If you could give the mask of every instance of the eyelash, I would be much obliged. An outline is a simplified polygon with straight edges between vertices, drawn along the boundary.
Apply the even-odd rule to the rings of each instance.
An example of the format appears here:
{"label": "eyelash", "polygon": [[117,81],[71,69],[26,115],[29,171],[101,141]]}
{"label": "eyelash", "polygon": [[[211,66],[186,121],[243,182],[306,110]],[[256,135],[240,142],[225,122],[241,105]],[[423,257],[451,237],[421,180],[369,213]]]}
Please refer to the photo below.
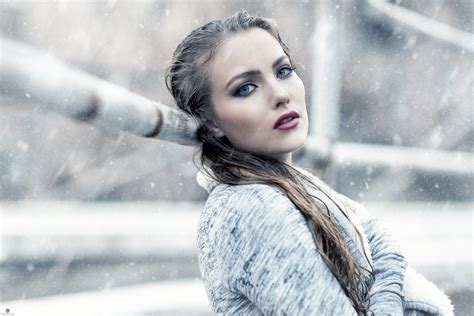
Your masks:
{"label": "eyelash", "polygon": [[[246,82],[237,88],[233,95],[237,97],[245,97],[249,95],[253,92],[255,88],[259,87],[253,83],[249,82]],[[278,68],[277,75],[282,70],[287,70],[289,71],[288,74],[280,78],[280,79],[284,79],[291,75],[294,71],[295,71],[296,67],[292,67],[288,65],[284,65],[284,66],[279,69]],[[239,94],[239,91],[243,88],[248,86],[254,86],[254,89],[250,91],[250,92],[244,95]]]}
{"label": "eyelash", "polygon": [[280,71],[285,69],[290,71],[289,72],[286,76],[282,77],[285,78],[289,76],[296,68],[297,67],[292,67],[288,65],[286,65],[282,67],[277,71],[280,72]]}

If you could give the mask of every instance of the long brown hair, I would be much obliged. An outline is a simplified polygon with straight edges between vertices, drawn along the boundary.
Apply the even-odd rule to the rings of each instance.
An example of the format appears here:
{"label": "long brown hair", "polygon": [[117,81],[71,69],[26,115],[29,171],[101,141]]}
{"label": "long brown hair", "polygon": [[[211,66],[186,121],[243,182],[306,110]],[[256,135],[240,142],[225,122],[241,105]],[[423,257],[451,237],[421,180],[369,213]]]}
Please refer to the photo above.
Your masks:
{"label": "long brown hair", "polygon": [[[361,267],[352,256],[342,235],[339,225],[335,223],[318,207],[308,191],[310,187],[319,189],[311,179],[290,165],[273,158],[239,150],[233,146],[226,137],[216,137],[211,128],[211,122],[214,116],[213,107],[210,93],[211,85],[207,71],[209,63],[221,44],[230,34],[258,27],[265,30],[278,40],[286,55],[291,59],[289,50],[280,37],[277,27],[272,21],[264,18],[251,16],[243,10],[232,16],[221,20],[212,21],[192,31],[177,47],[174,53],[172,62],[166,73],[166,85],[176,101],[178,107],[194,117],[199,123],[197,135],[201,143],[200,158],[197,164],[201,171],[217,181],[228,184],[261,183],[272,185],[284,192],[306,218],[314,240],[321,255],[357,311],[365,316],[368,311],[367,306],[369,283],[364,275],[364,271],[374,277],[372,272]],[[343,214],[346,214],[339,206],[341,202],[335,203]],[[362,237],[356,228],[357,232],[362,245]]]}

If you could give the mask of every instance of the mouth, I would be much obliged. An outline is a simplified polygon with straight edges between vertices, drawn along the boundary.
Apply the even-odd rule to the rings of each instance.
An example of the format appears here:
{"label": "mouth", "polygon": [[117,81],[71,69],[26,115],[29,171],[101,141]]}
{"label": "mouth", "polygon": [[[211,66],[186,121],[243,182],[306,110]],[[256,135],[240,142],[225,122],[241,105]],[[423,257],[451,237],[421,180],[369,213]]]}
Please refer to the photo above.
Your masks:
{"label": "mouth", "polygon": [[273,128],[275,129],[282,130],[286,130],[294,127],[299,123],[299,119],[300,115],[295,111],[291,111],[286,113],[285,113],[278,118],[275,123]]}

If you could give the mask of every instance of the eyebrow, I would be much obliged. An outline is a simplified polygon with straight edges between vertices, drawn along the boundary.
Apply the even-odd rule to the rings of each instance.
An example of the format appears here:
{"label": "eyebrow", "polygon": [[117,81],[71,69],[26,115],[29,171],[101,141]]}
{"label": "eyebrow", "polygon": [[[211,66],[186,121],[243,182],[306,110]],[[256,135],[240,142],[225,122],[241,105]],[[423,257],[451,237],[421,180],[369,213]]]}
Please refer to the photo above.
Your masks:
{"label": "eyebrow", "polygon": [[[260,71],[256,70],[250,70],[237,75],[232,78],[227,84],[225,88],[227,89],[234,81],[241,78],[254,76],[260,74]],[[273,62],[272,67],[273,68],[274,68],[285,59],[289,56],[286,55],[283,55],[281,56]]]}

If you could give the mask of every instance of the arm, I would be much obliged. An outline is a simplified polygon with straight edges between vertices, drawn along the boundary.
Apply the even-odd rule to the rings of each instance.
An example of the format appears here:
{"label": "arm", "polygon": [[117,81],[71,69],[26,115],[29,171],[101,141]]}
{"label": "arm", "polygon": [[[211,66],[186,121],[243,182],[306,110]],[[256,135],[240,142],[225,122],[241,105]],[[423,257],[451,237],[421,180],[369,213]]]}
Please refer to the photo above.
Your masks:
{"label": "arm", "polygon": [[401,252],[399,245],[381,224],[378,219],[372,219],[361,223],[367,236],[372,254],[375,282],[370,291],[370,308],[377,315],[403,315],[403,294],[402,294],[405,272],[407,265],[406,261]]}
{"label": "arm", "polygon": [[370,292],[370,309],[375,312],[375,315],[403,315],[403,296],[402,292],[407,264],[405,259],[397,242],[391,235],[388,230],[378,219],[374,218],[362,204],[358,203],[339,193],[332,191],[334,197],[343,202],[345,206],[354,213],[361,224],[367,238],[372,256],[374,272],[376,278]]}
{"label": "arm", "polygon": [[303,216],[286,197],[274,189],[263,185],[250,185],[227,200],[228,214],[220,234],[225,238],[215,238],[220,241],[217,247],[220,253],[219,257],[225,260],[224,278],[228,288],[232,291],[243,294],[251,301],[266,315],[356,315],[354,308],[318,251]]}
{"label": "arm", "polygon": [[[410,311],[417,311],[423,313],[446,315],[453,315],[453,307],[449,297],[442,292],[438,287],[403,262],[399,247],[394,239],[387,233],[387,229],[381,225],[381,223],[372,216],[364,206],[332,190],[326,185],[329,191],[355,214],[357,219],[362,225],[370,244],[370,249],[377,262],[374,266],[376,277],[376,281],[372,289],[371,294],[372,299],[371,306],[376,315],[384,313],[379,308],[387,301],[390,305],[389,310],[395,310],[393,304],[400,306],[399,297],[403,298],[403,309],[405,312]],[[383,258],[384,252],[393,258],[395,254],[395,268],[384,267],[385,263],[389,259]],[[398,290],[403,287],[403,294]],[[388,277],[382,277],[389,274],[394,273]],[[398,306],[398,314],[402,313]],[[384,246],[385,243],[389,243],[389,246]],[[392,247],[393,252],[389,251]],[[390,296],[387,300],[386,295]],[[405,266],[406,270],[401,268]],[[403,273],[403,277],[399,276]]]}

